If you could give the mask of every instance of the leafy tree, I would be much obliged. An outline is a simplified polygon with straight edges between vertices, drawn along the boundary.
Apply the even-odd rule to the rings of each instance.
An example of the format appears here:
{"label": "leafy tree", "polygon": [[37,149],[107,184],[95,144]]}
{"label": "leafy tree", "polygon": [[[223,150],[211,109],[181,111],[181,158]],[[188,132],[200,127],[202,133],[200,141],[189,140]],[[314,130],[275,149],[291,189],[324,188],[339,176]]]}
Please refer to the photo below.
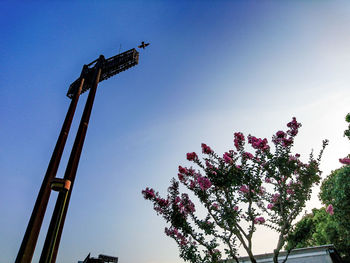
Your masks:
{"label": "leafy tree", "polygon": [[[287,248],[291,246],[300,247],[312,246],[317,245],[334,244],[341,255],[346,262],[350,262],[350,164],[350,160],[349,156],[338,160],[346,166],[344,166],[334,171],[322,182],[320,194],[319,196],[323,204],[327,205],[327,209],[323,208],[319,209],[313,209],[312,213],[304,216],[296,225],[295,229],[289,236]],[[344,133],[344,136],[347,136],[350,140],[350,124],[348,128]],[[347,122],[350,122],[350,113],[345,118]]]}
{"label": "leafy tree", "polygon": [[332,172],[323,182],[321,188],[320,197],[323,203],[327,205],[327,209],[323,208],[319,209],[313,209],[311,214],[305,215],[296,225],[293,231],[288,237],[288,242],[286,249],[293,247],[297,247],[297,248],[320,245],[334,244],[340,254],[346,262],[350,262],[350,166],[348,165]]}
{"label": "leafy tree", "polygon": [[[316,160],[311,152],[307,163],[301,162],[299,154],[292,154],[291,149],[301,124],[294,119],[287,124],[288,131],[279,131],[271,137],[275,150],[271,151],[267,139],[261,139],[250,135],[246,137],[240,132],[234,134],[234,149],[224,153],[222,157],[218,156],[207,144],[202,144],[203,161],[195,152],[187,153],[187,159],[195,164],[198,169],[179,166],[178,181],[173,177],[167,197],[162,198],[159,193],[151,188],[147,188],[142,191],[144,198],[151,201],[157,214],[162,216],[171,226],[164,229],[165,233],[176,241],[179,247],[181,257],[186,261],[194,263],[217,263],[224,254],[238,262],[237,246],[241,244],[247,252],[251,262],[256,262],[253,253],[252,238],[257,226],[264,225],[278,232],[279,236],[277,247],[274,251],[274,262],[277,262],[279,252],[284,245],[289,232],[292,228],[292,222],[302,210],[310,196],[312,186],[320,181],[319,163],[327,141],[323,141],[323,147]],[[179,187],[180,183],[196,196],[208,214],[203,218],[199,218],[196,214],[196,206],[190,199],[188,194],[184,193],[180,194]],[[251,152],[247,151],[245,141],[250,145]],[[219,246],[224,246],[225,250],[219,250]]]}
{"label": "leafy tree", "polygon": [[348,236],[349,245],[350,247],[350,166],[348,165],[343,167],[332,172],[328,177],[322,184],[321,188],[320,197],[323,203],[333,207],[333,216],[337,221],[340,227],[344,234]]}
{"label": "leafy tree", "polygon": [[310,214],[306,214],[295,226],[293,231],[289,234],[288,238],[288,242],[286,246],[287,251],[292,247],[296,248],[300,248],[313,246],[331,244],[335,244],[338,248],[341,233],[338,226],[338,223],[332,215],[327,212],[325,208],[316,209],[315,207]]}
{"label": "leafy tree", "polygon": [[[331,213],[333,214],[328,217],[332,217],[333,224],[338,231],[338,235],[332,235],[333,232],[327,233],[328,240],[336,246],[342,256],[350,263],[350,164],[343,167],[332,172],[326,179],[322,184],[321,188],[320,197],[323,203],[333,208]],[[327,222],[319,222],[325,224]]]}

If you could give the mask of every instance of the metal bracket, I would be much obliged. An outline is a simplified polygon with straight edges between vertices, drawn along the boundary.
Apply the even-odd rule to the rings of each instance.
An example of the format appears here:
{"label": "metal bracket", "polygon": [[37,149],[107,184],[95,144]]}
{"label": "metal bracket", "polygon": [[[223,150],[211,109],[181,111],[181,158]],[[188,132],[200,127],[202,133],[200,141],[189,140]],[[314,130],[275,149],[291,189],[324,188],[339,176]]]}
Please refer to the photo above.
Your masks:
{"label": "metal bracket", "polygon": [[50,185],[52,190],[60,192],[64,192],[69,191],[71,185],[71,181],[69,180],[64,179],[60,178],[55,178],[51,181],[51,185]]}

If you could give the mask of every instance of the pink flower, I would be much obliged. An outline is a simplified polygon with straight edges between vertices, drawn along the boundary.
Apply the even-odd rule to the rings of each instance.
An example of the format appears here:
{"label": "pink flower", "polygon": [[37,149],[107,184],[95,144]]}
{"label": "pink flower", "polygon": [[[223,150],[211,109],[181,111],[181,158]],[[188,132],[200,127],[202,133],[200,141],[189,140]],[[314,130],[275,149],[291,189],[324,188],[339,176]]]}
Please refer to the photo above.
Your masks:
{"label": "pink flower", "polygon": [[191,173],[187,170],[188,169],[181,166],[179,166],[178,169],[179,171],[178,176],[179,180],[183,183],[187,182],[186,181],[185,175],[189,175]]}
{"label": "pink flower", "polygon": [[195,171],[192,167],[187,170],[187,175],[192,176],[195,174]]}
{"label": "pink flower", "polygon": [[272,182],[270,178],[266,177],[265,180],[266,183],[271,183]]}
{"label": "pink flower", "polygon": [[347,164],[346,165],[350,164],[350,158],[342,158],[344,159],[339,159],[339,162],[343,164]]}
{"label": "pink flower", "polygon": [[327,210],[325,211],[331,215],[335,214],[334,213],[332,204],[328,205],[329,206],[325,209]]}
{"label": "pink flower", "polygon": [[295,117],[293,117],[291,123],[290,121],[287,125],[287,127],[291,128],[286,132],[293,137],[297,135],[298,131],[298,128],[302,127],[301,126],[301,124],[297,122]]}
{"label": "pink flower", "polygon": [[204,177],[199,176],[197,179],[199,185],[202,191],[203,189],[203,191],[211,187],[212,184],[210,180],[208,179],[210,178]]}
{"label": "pink flower", "polygon": [[261,224],[265,223],[265,221],[264,217],[258,217],[254,219],[254,223],[257,224]]}
{"label": "pink flower", "polygon": [[[181,195],[181,198],[178,196],[175,198],[174,203],[178,208],[181,214],[185,216],[185,217],[189,214],[195,212],[195,207],[194,203],[190,200],[188,195],[184,193],[184,194]],[[165,204],[168,205],[168,203]]]}
{"label": "pink flower", "polygon": [[250,143],[254,149],[265,151],[269,150],[270,147],[268,146],[267,142],[268,142],[266,138],[263,139],[254,137],[249,135],[248,138],[248,143]]}
{"label": "pink flower", "polygon": [[239,190],[243,193],[249,193],[249,190],[247,186],[246,185],[242,185]]}
{"label": "pink flower", "polygon": [[203,143],[201,145],[202,149],[202,153],[206,154],[210,154],[214,152],[213,151],[210,147]]}
{"label": "pink flower", "polygon": [[207,221],[206,220],[206,224],[210,226],[213,225],[213,222]]}
{"label": "pink flower", "polygon": [[259,194],[261,195],[265,195],[264,194],[266,190],[263,186],[260,186],[259,190]]}
{"label": "pink flower", "polygon": [[291,138],[283,138],[282,141],[282,146],[286,147],[290,146],[293,142],[293,139]]}
{"label": "pink flower", "polygon": [[196,153],[194,152],[190,153],[187,153],[187,160],[192,161],[196,160],[197,158],[198,160],[198,157]]}
{"label": "pink flower", "polygon": [[192,180],[190,180],[190,184],[189,188],[192,189],[195,187],[195,182]]}
{"label": "pink flower", "polygon": [[146,189],[142,191],[142,193],[145,199],[153,199],[151,198],[155,197],[155,193],[153,189],[151,188],[146,187]]}
{"label": "pink flower", "polygon": [[170,204],[168,199],[157,198],[156,200],[160,207],[166,207],[170,205],[168,204]]}
{"label": "pink flower", "polygon": [[212,206],[212,209],[217,210],[219,209],[219,205],[216,203],[215,202]]}
{"label": "pink flower", "polygon": [[186,209],[186,212],[191,213],[195,212],[195,207],[194,203],[190,200],[187,194],[183,194],[182,196],[183,198],[183,202]]}
{"label": "pink flower", "polygon": [[289,161],[296,161],[297,159],[295,156],[291,155],[289,157]]}
{"label": "pink flower", "polygon": [[276,137],[279,138],[285,138],[286,137],[286,133],[282,131],[278,131],[277,133],[276,131]]}
{"label": "pink flower", "polygon": [[278,200],[280,196],[280,194],[279,193],[275,193],[272,197],[272,203],[276,203]]}
{"label": "pink flower", "polygon": [[179,166],[178,169],[179,173],[185,174],[189,173],[188,172],[187,168],[185,168],[181,166]]}
{"label": "pink flower", "polygon": [[234,210],[237,211],[239,210],[239,207],[238,206],[234,206]]}
{"label": "pink flower", "polygon": [[223,158],[226,163],[231,163],[233,161],[230,154],[226,152],[223,154]]}
{"label": "pink flower", "polygon": [[294,190],[289,188],[288,188],[286,192],[291,195],[295,194],[294,193]]}
{"label": "pink flower", "polygon": [[173,227],[169,228],[171,229],[165,228],[165,231],[166,235],[173,237],[180,243],[180,246],[186,246],[184,245],[188,244],[188,240],[175,228]]}
{"label": "pink flower", "polygon": [[177,204],[181,202],[181,198],[178,196],[177,196],[174,201],[175,201],[176,205]]}
{"label": "pink flower", "polygon": [[274,204],[270,203],[267,205],[267,209],[272,209],[274,206]]}
{"label": "pink flower", "polygon": [[212,166],[208,160],[206,160],[205,163],[207,168],[211,169],[212,167],[213,169],[213,164]]}
{"label": "pink flower", "polygon": [[239,150],[243,148],[244,143],[245,139],[244,135],[240,132],[236,132],[238,133],[234,133],[234,144],[237,150]]}
{"label": "pink flower", "polygon": [[179,173],[178,174],[178,178],[181,182],[185,182],[185,178],[183,174]]}
{"label": "pink flower", "polygon": [[243,154],[243,158],[249,159],[253,159],[254,157],[251,153],[247,152],[244,152]]}

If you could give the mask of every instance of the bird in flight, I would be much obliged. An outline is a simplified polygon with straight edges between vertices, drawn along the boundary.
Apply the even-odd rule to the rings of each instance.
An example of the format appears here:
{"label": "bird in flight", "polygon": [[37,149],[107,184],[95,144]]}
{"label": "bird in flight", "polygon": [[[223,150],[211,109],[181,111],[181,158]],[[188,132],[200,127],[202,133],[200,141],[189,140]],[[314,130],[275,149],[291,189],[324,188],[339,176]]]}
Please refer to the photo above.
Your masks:
{"label": "bird in flight", "polygon": [[138,48],[143,48],[144,50],[146,46],[147,48],[147,46],[151,44],[150,43],[146,43],[143,41],[142,40],[141,45],[138,46]]}

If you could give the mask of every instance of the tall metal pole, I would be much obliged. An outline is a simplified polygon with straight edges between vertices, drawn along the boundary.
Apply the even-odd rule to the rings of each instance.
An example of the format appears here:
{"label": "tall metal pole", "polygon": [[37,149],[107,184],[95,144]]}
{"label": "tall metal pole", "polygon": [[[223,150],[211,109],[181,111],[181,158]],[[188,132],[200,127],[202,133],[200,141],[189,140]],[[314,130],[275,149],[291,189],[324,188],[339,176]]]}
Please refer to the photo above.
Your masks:
{"label": "tall metal pole", "polygon": [[50,184],[52,180],[56,175],[68,135],[79,98],[85,79],[84,73],[87,67],[88,66],[84,66],[80,76],[80,84],[72,99],[67,113],[64,122],[51,158],[44,178],[35,203],[28,225],[15,261],[15,263],[30,263],[32,259],[35,248],[49,199],[51,190],[50,188]]}
{"label": "tall metal pole", "polygon": [[105,60],[101,54],[95,66],[95,70],[93,80],[93,84],[90,90],[75,140],[65,173],[64,178],[65,180],[69,180],[71,183],[70,189],[66,192],[65,191],[59,192],[58,196],[45,241],[42,253],[40,258],[39,263],[54,263],[56,259],[63,228],[71,195],[82,150],[87,130],[90,117],[95,96],[97,88],[100,78],[103,64]]}

